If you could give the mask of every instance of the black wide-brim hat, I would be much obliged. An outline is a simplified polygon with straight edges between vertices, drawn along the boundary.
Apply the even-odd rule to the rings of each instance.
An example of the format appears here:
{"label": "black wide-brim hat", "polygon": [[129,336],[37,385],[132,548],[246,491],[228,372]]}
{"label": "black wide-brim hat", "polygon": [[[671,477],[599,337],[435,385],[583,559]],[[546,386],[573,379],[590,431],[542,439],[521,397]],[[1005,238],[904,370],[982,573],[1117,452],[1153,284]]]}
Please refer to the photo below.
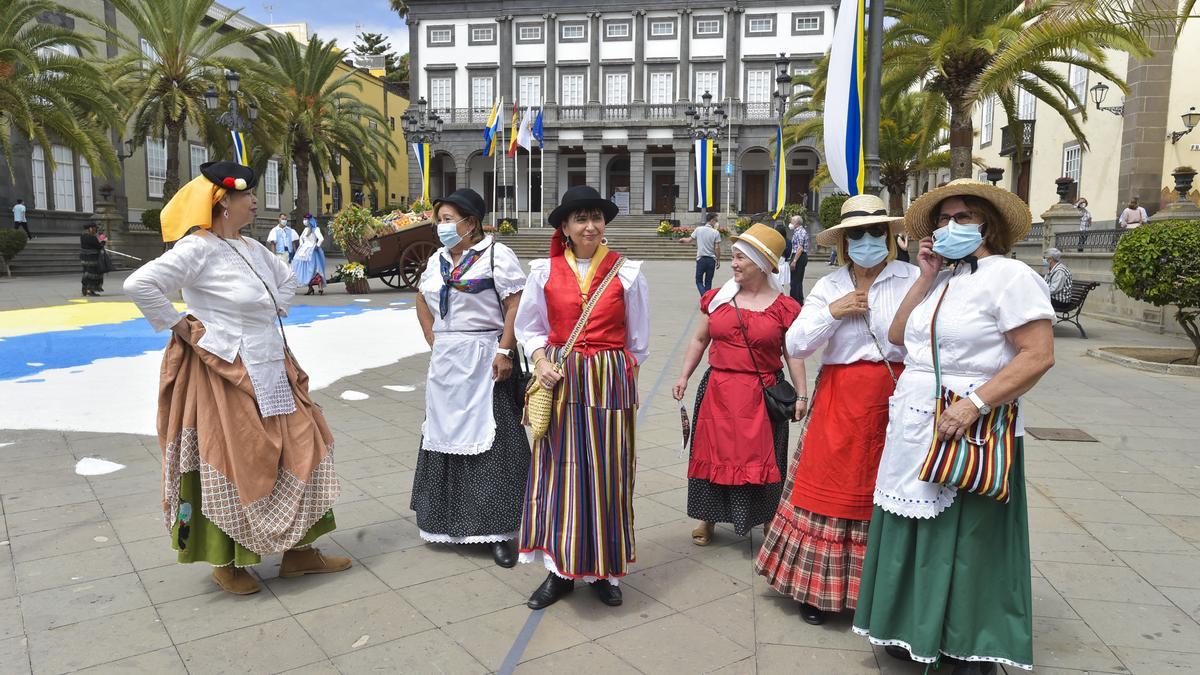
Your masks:
{"label": "black wide-brim hat", "polygon": [[481,223],[488,211],[483,197],[471,188],[462,188],[444,197],[433,200],[432,209],[435,215],[441,204],[452,204],[463,214],[473,216]]}
{"label": "black wide-brim hat", "polygon": [[554,209],[548,217],[548,221],[556,228],[560,227],[563,220],[573,212],[586,209],[598,208],[603,212],[606,224],[612,221],[619,212],[619,207],[611,201],[603,198],[597,190],[589,186],[575,186],[566,191],[559,206]]}
{"label": "black wide-brim hat", "polygon": [[257,176],[251,168],[232,161],[221,161],[209,162],[201,164],[200,169],[202,175],[214,184],[229,191],[239,192],[254,189],[257,183]]}

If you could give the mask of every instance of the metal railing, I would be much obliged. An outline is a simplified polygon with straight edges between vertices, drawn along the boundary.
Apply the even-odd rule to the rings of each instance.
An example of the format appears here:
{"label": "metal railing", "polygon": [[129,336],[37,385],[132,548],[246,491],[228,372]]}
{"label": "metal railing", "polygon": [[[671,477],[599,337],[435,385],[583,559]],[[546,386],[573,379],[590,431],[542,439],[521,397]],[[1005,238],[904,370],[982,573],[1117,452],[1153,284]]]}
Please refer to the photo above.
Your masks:
{"label": "metal railing", "polygon": [[1043,239],[1045,231],[1045,223],[1033,223],[1028,234],[1024,237],[1023,241],[1039,241]]}
{"label": "metal railing", "polygon": [[1035,120],[1018,120],[1014,123],[1001,128],[1001,139],[1000,156],[1017,156],[1018,140],[1023,154],[1019,159],[1023,161],[1031,155],[1034,140]]}
{"label": "metal railing", "polygon": [[1110,252],[1114,251],[1120,239],[1129,230],[1123,229],[1115,229],[1111,230],[1089,230],[1055,233],[1055,247],[1063,251],[1077,251]]}
{"label": "metal railing", "polygon": [[[577,105],[547,105],[543,120],[545,124],[552,126],[560,122],[589,122],[628,121],[632,123],[653,124],[663,122],[686,123],[685,113],[690,104],[686,102],[664,103],[638,103],[624,104],[589,103]],[[734,101],[722,103],[729,120],[736,124],[774,124],[778,119],[772,103],[750,103]],[[437,109],[432,111],[441,116],[446,126],[479,126],[485,123],[491,112],[491,108],[469,108]],[[815,113],[808,112],[795,116],[793,121],[815,116]]]}

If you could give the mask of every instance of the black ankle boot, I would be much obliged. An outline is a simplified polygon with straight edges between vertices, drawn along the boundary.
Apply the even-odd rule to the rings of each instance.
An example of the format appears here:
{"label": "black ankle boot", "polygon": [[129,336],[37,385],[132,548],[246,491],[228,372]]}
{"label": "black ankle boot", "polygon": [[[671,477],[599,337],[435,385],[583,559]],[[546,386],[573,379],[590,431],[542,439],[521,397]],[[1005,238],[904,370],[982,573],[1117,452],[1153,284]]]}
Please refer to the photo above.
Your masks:
{"label": "black ankle boot", "polygon": [[817,607],[807,604],[801,602],[800,609],[800,613],[802,620],[811,625],[822,625],[825,621],[825,613]]}
{"label": "black ankle boot", "polygon": [[545,581],[536,589],[527,602],[529,608],[535,610],[542,609],[551,605],[574,590],[574,580],[564,579],[550,572]]}
{"label": "black ankle boot", "polygon": [[490,544],[495,564],[504,568],[511,568],[515,566],[517,559],[511,541],[501,541]]}
{"label": "black ankle boot", "polygon": [[909,653],[905,648],[898,645],[886,645],[884,648],[886,653],[893,658],[903,661],[912,661],[911,657]]}
{"label": "black ankle boot", "polygon": [[608,606],[620,606],[623,600],[621,589],[604,578],[591,583],[590,586],[595,589],[601,601]]}

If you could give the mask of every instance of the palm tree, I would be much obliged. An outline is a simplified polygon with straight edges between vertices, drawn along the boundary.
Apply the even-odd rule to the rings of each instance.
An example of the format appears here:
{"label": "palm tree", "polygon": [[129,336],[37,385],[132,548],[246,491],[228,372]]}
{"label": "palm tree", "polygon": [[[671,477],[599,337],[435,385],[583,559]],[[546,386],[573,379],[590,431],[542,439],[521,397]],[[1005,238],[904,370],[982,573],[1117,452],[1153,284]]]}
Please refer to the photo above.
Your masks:
{"label": "palm tree", "polygon": [[969,177],[972,173],[971,150],[973,142],[972,107],[996,95],[1010,121],[1018,119],[1016,93],[1019,87],[1057,113],[1084,147],[1088,143],[1072,110],[1078,108],[1086,118],[1086,107],[1058,66],[1074,66],[1095,73],[1127,92],[1127,84],[1105,65],[1104,49],[1119,49],[1141,57],[1151,54],[1143,35],[1146,17],[1129,15],[1127,20],[1114,20],[1112,4],[1093,0],[1038,0],[1029,4],[1024,0],[890,0],[884,9],[891,23],[885,29],[884,89],[891,92],[921,89],[938,94],[949,106],[951,178]]}
{"label": "palm tree", "polygon": [[276,85],[275,99],[266,105],[279,115],[282,130],[278,138],[284,166],[294,162],[297,176],[297,215],[309,210],[308,177],[311,169],[320,181],[342,157],[370,183],[377,183],[383,180],[386,169],[379,160],[385,159],[387,166],[395,166],[396,145],[387,134],[388,122],[379,111],[359,100],[352,92],[362,88],[351,70],[338,74],[342,54],[334,40],[326,42],[315,36],[304,46],[292,36],[271,33],[263,43],[255,45],[266,70],[261,74]]}
{"label": "palm tree", "polygon": [[133,37],[118,35],[118,39],[125,43],[127,52],[110,63],[114,84],[129,98],[135,144],[142,144],[147,136],[165,134],[167,153],[163,199],[170,199],[180,185],[180,169],[179,144],[190,122],[204,129],[206,113],[203,95],[210,86],[224,86],[223,70],[247,68],[247,62],[224,54],[228,49],[249,39],[260,30],[233,29],[227,23],[239,13],[233,12],[223,20],[212,20],[210,16],[215,0],[111,0],[116,9],[132,23],[135,33]]}
{"label": "palm tree", "polygon": [[42,147],[48,160],[52,161],[51,142],[62,144],[79,154],[101,173],[108,174],[118,170],[118,160],[106,130],[120,126],[119,97],[90,58],[95,48],[90,38],[49,23],[39,23],[36,19],[45,12],[67,13],[84,20],[89,17],[46,0],[0,0],[0,155],[13,175],[12,152],[14,139],[26,139]]}

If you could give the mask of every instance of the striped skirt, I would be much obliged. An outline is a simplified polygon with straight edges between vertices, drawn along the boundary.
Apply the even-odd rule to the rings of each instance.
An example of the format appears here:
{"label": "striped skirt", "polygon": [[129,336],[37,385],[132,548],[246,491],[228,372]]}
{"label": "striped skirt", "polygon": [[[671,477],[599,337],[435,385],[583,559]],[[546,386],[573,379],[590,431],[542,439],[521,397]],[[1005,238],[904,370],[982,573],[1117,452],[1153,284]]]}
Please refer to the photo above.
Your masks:
{"label": "striped skirt", "polygon": [[[586,358],[576,351],[566,359],[547,435],[534,445],[518,539],[521,562],[542,561],[549,570],[565,578],[592,580],[626,575],[628,564],[635,561],[633,494],[635,468],[634,435],[637,400],[636,386],[626,353],[608,350]],[[558,348],[546,356],[553,361],[558,359]]]}

